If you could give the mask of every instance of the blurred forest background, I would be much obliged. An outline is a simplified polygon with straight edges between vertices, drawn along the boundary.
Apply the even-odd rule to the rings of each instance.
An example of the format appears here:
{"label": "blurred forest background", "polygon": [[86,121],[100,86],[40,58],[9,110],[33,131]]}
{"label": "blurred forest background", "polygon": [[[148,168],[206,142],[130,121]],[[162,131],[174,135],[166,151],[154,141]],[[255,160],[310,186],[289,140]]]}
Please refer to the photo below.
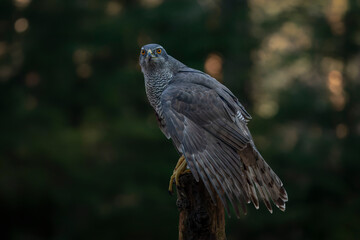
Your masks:
{"label": "blurred forest background", "polygon": [[249,127],[262,154],[283,181],[289,195],[286,213],[275,211],[271,216],[262,205],[258,211],[249,205],[249,214],[238,220],[233,218],[227,220],[227,235],[229,240],[259,239],[358,239],[360,233],[360,0],[279,0],[275,1],[261,0],[171,0],[102,0],[0,0],[0,214],[3,221],[0,239],[126,239],[177,239],[178,212],[175,204],[176,196],[170,197],[167,191],[169,178],[178,156],[171,142],[166,140],[158,128],[153,111],[146,99],[142,74],[138,65],[139,48],[144,44],[155,42],[164,46],[168,53],[191,67],[203,70],[220,80],[234,92],[253,117]]}

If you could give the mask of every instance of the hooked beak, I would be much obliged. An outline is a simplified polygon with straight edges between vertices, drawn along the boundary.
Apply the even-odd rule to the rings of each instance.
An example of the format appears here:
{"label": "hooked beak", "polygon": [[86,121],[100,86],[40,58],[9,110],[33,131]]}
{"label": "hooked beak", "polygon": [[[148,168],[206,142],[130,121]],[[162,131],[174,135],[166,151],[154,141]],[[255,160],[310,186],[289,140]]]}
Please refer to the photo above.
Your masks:
{"label": "hooked beak", "polygon": [[149,61],[153,58],[156,58],[155,54],[149,49],[147,52],[146,58],[148,62]]}

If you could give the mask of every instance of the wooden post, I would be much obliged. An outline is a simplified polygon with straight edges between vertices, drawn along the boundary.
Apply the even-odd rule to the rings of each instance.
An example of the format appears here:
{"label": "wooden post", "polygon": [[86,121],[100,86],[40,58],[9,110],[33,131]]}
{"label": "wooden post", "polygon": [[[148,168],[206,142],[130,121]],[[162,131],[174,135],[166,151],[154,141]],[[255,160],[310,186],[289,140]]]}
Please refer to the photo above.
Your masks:
{"label": "wooden post", "polygon": [[219,198],[217,196],[217,202],[216,207],[212,202],[211,198],[204,185],[201,181],[197,183],[191,173],[187,173],[180,176],[179,181],[179,186],[177,186],[177,205],[180,212],[179,221],[179,240],[226,240],[225,229],[225,217],[224,208]]}

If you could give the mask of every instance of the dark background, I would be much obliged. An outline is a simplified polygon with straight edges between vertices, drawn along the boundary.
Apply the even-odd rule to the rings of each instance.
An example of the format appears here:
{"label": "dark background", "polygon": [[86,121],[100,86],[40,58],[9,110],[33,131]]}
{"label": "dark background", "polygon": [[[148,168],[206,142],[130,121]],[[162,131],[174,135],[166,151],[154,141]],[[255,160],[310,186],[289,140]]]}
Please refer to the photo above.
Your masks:
{"label": "dark background", "polygon": [[319,0],[315,1],[287,0],[276,1],[260,0],[239,1],[231,0],[164,1],[160,0],[123,1],[77,0],[0,0],[0,215],[3,221],[0,239],[177,239],[178,212],[175,204],[176,198],[169,196],[167,190],[169,178],[178,156],[171,142],[166,140],[158,128],[153,112],[146,99],[142,74],[138,65],[138,55],[142,44],[155,42],[164,46],[168,53],[190,66],[208,72],[229,87],[245,106],[254,119],[248,124],[260,151],[284,183],[289,195],[286,213],[276,210],[271,216],[262,204],[257,212],[251,205],[247,216],[227,220],[228,240],[259,239],[355,239],[360,236],[360,51],[360,0]]}

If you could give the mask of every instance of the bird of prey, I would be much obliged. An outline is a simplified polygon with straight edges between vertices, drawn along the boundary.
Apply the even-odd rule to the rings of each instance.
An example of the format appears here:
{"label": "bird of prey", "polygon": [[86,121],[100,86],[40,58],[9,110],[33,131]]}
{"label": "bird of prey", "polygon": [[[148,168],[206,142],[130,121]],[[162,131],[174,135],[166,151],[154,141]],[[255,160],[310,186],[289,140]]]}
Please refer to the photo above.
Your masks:
{"label": "bird of prey", "polygon": [[252,202],[256,209],[260,208],[258,195],[263,201],[268,210],[272,213],[271,200],[280,210],[284,211],[288,197],[282,182],[261,156],[255,145],[247,125],[251,117],[242,105],[230,90],[215,79],[199,70],[192,69],[169,55],[163,47],[157,44],[149,44],[142,47],[140,51],[139,61],[144,77],[147,97],[156,114],[160,129],[168,139],[171,139],[181,156],[170,179],[169,191],[172,191],[173,179],[178,184],[179,175],[190,170],[196,181],[202,180],[214,203],[216,194],[221,200],[226,210],[230,215],[228,200],[233,207],[238,217],[240,214],[240,206],[246,215],[246,203]]}

